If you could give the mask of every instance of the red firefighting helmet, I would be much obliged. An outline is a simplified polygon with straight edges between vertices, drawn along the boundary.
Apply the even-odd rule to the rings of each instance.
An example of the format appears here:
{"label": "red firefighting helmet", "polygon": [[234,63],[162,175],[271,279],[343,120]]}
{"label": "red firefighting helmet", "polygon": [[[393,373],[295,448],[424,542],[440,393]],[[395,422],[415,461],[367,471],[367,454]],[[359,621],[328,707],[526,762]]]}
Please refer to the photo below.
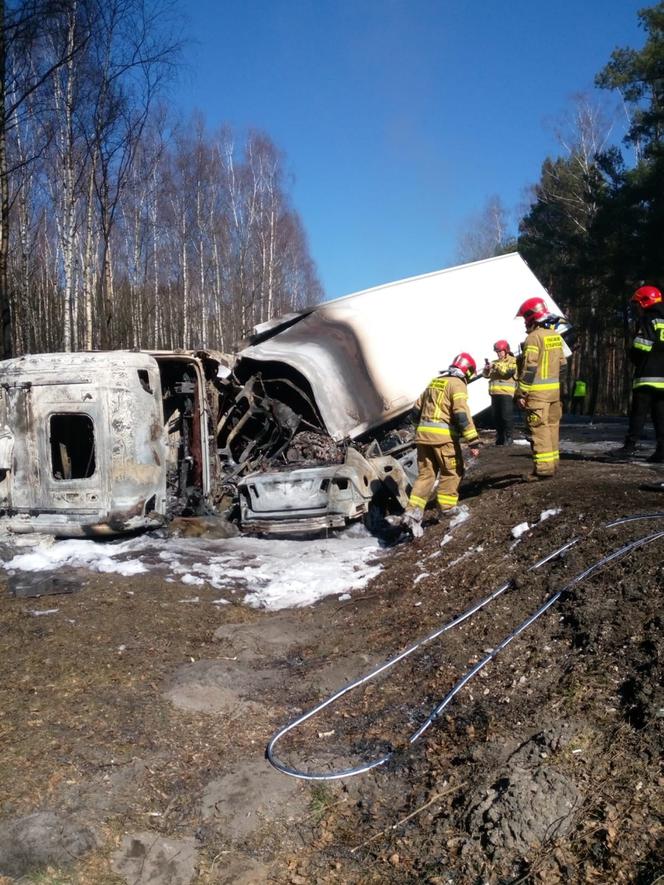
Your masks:
{"label": "red firefighting helmet", "polygon": [[497,352],[501,351],[509,352],[510,350],[508,341],[501,339],[496,342],[493,346],[494,351]]}
{"label": "red firefighting helmet", "polygon": [[455,357],[449,366],[459,369],[464,375],[469,381],[476,373],[477,369],[475,361],[470,354],[463,352]]}
{"label": "red firefighting helmet", "polygon": [[522,317],[527,325],[533,322],[540,322],[549,316],[549,310],[542,298],[538,297],[533,297],[523,302],[518,311],[516,317]]}
{"label": "red firefighting helmet", "polygon": [[642,309],[648,309],[658,303],[662,302],[662,295],[660,290],[653,286],[649,285],[645,285],[637,289],[632,296],[631,300],[637,303]]}

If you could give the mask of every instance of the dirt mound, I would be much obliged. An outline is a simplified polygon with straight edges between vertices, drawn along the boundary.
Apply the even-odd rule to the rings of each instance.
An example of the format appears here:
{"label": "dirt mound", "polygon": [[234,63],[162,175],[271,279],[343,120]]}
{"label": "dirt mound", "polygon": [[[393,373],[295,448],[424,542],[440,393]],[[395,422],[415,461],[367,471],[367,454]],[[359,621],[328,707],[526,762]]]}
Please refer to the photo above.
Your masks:
{"label": "dirt mound", "polygon": [[[566,459],[554,483],[524,485],[517,480],[528,468],[527,448],[486,449],[462,487],[469,518],[453,526],[428,520],[422,540],[396,543],[383,558],[383,570],[364,591],[285,613],[258,612],[233,603],[223,606],[182,605],[183,586],[150,573],[128,577],[88,574],[81,590],[39,602],[4,595],[0,617],[0,655],[11,664],[0,690],[0,725],[4,754],[0,790],[0,869],[14,875],[48,869],[53,881],[120,884],[148,874],[198,885],[230,882],[315,883],[429,883],[433,885],[631,883],[649,885],[664,873],[661,808],[664,729],[662,602],[664,539],[655,539],[593,573],[510,644],[462,690],[418,742],[407,740],[462,675],[555,592],[613,549],[664,529],[663,517],[608,527],[619,516],[664,510],[658,472],[645,465]],[[365,684],[285,736],[278,753],[299,768],[352,766],[394,749],[390,763],[357,779],[319,783],[290,779],[268,768],[262,754],[270,735],[346,683],[451,619],[509,579],[514,585],[480,613],[421,649],[379,679]],[[566,554],[531,573],[531,564],[574,537],[581,539]],[[44,834],[37,853],[31,819],[64,838],[64,853]],[[53,613],[38,618],[30,612],[39,605]],[[524,522],[530,528],[515,538],[511,529]]]}

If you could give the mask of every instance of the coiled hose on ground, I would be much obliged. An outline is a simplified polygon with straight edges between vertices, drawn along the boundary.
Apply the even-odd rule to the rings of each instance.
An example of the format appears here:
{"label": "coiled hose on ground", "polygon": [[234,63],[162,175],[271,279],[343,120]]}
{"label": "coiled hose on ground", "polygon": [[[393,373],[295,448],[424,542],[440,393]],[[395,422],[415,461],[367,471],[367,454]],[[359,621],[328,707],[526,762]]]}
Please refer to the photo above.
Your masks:
{"label": "coiled hose on ground", "polygon": [[[276,769],[289,776],[306,780],[321,781],[334,780],[362,774],[386,764],[394,755],[396,751],[392,750],[371,761],[355,767],[329,772],[304,771],[287,765],[276,757],[275,748],[281,738],[354,689],[370,681],[402,661],[419,649],[460,624],[487,606],[505,592],[514,586],[514,580],[505,583],[452,620],[361,677],[347,685],[316,706],[276,732],[266,747],[266,758]],[[592,564],[574,577],[563,587],[551,595],[540,607],[521,623],[458,680],[418,729],[409,736],[408,744],[414,744],[436,720],[460,690],[517,637],[526,630],[542,615],[565,595],[596,571],[636,549],[664,537],[664,531],[658,531],[621,546]],[[536,571],[547,563],[559,557],[582,539],[577,536],[532,565],[527,571]],[[664,518],[664,513],[650,513],[625,517],[606,524],[603,528],[611,528],[629,522]]]}

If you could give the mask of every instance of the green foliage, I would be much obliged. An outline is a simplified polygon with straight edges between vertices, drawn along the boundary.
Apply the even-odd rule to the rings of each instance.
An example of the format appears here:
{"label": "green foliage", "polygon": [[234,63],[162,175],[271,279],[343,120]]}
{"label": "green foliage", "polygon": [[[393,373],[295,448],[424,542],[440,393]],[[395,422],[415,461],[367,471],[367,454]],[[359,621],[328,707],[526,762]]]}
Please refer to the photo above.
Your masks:
{"label": "green foliage", "polygon": [[575,355],[574,373],[596,379],[591,388],[591,407],[614,409],[626,406],[629,387],[623,348],[629,336],[627,306],[630,293],[643,282],[664,286],[664,1],[637,14],[647,36],[643,49],[617,48],[595,81],[599,87],[619,91],[630,112],[631,123],[625,142],[634,148],[636,162],[628,169],[620,151],[616,147],[599,154],[588,154],[583,147],[587,140],[579,133],[578,145],[565,157],[545,159],[531,206],[519,225],[519,251],[576,324],[581,351]]}
{"label": "green foliage", "polygon": [[626,102],[632,106],[632,123],[627,138],[629,142],[636,144],[643,142],[646,155],[663,138],[664,130],[664,1],[655,6],[640,10],[638,14],[641,25],[647,33],[646,43],[641,50],[623,48],[615,49],[609,62],[596,78],[596,84],[601,88],[618,90]]}

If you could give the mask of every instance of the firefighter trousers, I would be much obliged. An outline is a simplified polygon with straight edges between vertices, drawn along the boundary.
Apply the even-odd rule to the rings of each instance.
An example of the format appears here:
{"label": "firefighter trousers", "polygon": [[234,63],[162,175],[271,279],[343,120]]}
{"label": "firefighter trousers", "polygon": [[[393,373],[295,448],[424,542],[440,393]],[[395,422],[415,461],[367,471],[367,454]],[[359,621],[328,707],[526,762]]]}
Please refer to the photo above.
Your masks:
{"label": "firefighter trousers", "polygon": [[418,473],[409,498],[409,507],[418,507],[424,510],[438,478],[436,497],[439,508],[444,511],[455,507],[458,501],[458,490],[464,472],[462,452],[458,443],[450,441],[439,445],[417,444],[417,455]]}
{"label": "firefighter trousers", "polygon": [[496,445],[511,445],[513,437],[513,395],[500,394],[491,396],[493,417],[496,428]]}
{"label": "firefighter trousers", "polygon": [[651,417],[655,432],[657,448],[664,451],[664,390],[645,385],[633,389],[628,432],[626,440],[627,445],[636,446],[640,440],[649,412]]}
{"label": "firefighter trousers", "polygon": [[540,476],[550,476],[555,472],[559,461],[559,426],[562,415],[562,405],[561,401],[545,402],[528,398],[526,405],[526,422],[533,458],[533,473]]}

